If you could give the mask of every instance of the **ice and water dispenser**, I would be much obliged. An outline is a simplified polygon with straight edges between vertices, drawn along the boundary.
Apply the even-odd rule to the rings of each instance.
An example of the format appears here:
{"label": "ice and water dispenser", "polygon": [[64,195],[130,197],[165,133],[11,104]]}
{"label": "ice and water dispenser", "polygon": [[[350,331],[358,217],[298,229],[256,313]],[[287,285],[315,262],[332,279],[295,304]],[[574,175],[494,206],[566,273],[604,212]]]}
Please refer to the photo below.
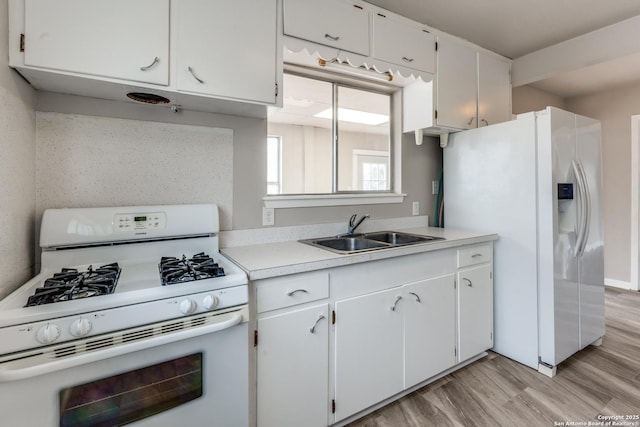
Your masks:
{"label": "ice and water dispenser", "polygon": [[558,219],[559,233],[570,233],[575,231],[575,221],[576,219],[574,197],[574,187],[573,183],[557,183],[558,213]]}

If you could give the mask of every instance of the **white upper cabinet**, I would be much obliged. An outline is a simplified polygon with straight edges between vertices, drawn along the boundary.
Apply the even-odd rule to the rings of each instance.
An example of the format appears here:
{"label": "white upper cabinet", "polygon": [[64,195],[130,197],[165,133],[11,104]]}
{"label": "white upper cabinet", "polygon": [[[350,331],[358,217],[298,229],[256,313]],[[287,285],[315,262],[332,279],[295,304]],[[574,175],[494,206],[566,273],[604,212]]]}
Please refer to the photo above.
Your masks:
{"label": "white upper cabinet", "polygon": [[276,0],[179,0],[175,2],[177,15],[177,90],[222,97],[255,101],[270,104],[276,103],[276,45],[277,39],[274,25],[277,11]]}
{"label": "white upper cabinet", "polygon": [[265,106],[279,106],[278,83],[282,81],[282,9],[280,0],[128,0],[99,1],[95,0],[9,0],[9,64],[37,89],[134,103],[127,95],[131,92],[148,93],[166,98],[166,103],[179,108],[261,118],[266,114]]}
{"label": "white upper cabinet", "polygon": [[435,74],[435,37],[425,28],[405,19],[399,19],[394,16],[380,13],[375,13],[373,17],[373,56],[378,59],[406,67]]}
{"label": "white upper cabinet", "polygon": [[361,55],[368,56],[370,52],[369,37],[369,12],[360,5],[340,0],[284,0],[284,34],[317,43],[356,53]]}
{"label": "white upper cabinet", "polygon": [[169,85],[169,0],[112,0],[108,1],[84,0],[25,0],[24,27],[24,64],[28,66],[163,85]]}
{"label": "white upper cabinet", "polygon": [[506,60],[493,55],[478,52],[478,127],[499,123],[511,120],[511,92],[510,69],[510,63]]}
{"label": "white upper cabinet", "polygon": [[510,61],[497,55],[484,51],[469,43],[446,35],[439,35],[437,40],[436,75],[432,81],[426,82],[419,81],[406,86],[403,91],[403,131],[407,132],[424,128],[425,133],[438,134],[475,128],[511,120],[511,102]]}
{"label": "white upper cabinet", "polygon": [[477,60],[476,51],[471,45],[459,42],[451,38],[438,37],[437,74],[436,78],[437,84],[437,125],[460,129],[468,129],[477,127],[476,116],[477,84]]}

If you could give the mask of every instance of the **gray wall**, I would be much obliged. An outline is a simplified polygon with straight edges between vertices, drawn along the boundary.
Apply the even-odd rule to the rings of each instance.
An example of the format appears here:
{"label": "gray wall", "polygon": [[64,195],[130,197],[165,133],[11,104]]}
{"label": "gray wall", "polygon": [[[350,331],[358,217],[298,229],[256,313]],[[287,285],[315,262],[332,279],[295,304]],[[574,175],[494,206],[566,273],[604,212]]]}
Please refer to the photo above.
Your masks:
{"label": "gray wall", "polygon": [[538,111],[550,106],[551,106],[563,109],[567,109],[566,102],[563,98],[535,88],[530,86],[521,86],[512,89],[512,114],[520,114],[532,111]]}
{"label": "gray wall", "polygon": [[[233,210],[231,229],[245,229],[261,227],[263,199],[266,194],[266,120],[245,118],[183,110],[177,114],[171,113],[167,107],[104,100],[61,94],[43,92],[38,94],[37,110],[41,112],[55,112],[74,115],[84,115],[113,118],[227,128],[234,132],[233,156]],[[379,219],[410,216],[412,212],[411,205],[413,201],[420,201],[420,215],[432,215],[436,197],[430,194],[431,181],[438,178],[441,166],[441,152],[436,139],[427,137],[421,146],[416,146],[412,134],[403,135],[402,148],[403,171],[402,175],[403,191],[407,196],[404,203],[398,204],[289,209],[278,209],[275,216],[276,226],[282,226],[346,221],[353,212],[369,213],[371,217]],[[38,177],[43,183],[49,179],[45,174]],[[38,204],[38,212],[50,206]],[[44,141],[43,136],[38,136],[38,145]],[[118,121],[114,120],[111,126],[120,126]],[[115,156],[105,160],[118,161]],[[38,169],[49,169],[39,164]],[[42,158],[41,162],[47,162],[47,158]]]}
{"label": "gray wall", "polygon": [[7,0],[0,0],[0,76],[0,299],[32,275],[34,263],[33,243],[34,239],[35,201],[35,134],[34,91],[14,72],[8,68],[8,13]]}

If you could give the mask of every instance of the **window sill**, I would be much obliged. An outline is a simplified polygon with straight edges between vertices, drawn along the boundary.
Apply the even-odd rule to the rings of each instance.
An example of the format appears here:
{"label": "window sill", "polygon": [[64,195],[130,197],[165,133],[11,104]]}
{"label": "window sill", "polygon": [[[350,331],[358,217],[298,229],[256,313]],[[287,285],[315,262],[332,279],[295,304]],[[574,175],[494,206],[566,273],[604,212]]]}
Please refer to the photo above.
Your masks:
{"label": "window sill", "polygon": [[295,195],[267,196],[263,197],[263,201],[266,208],[294,208],[311,207],[334,206],[357,205],[383,204],[402,203],[407,194],[395,193],[383,193],[379,194],[338,194],[316,195]]}

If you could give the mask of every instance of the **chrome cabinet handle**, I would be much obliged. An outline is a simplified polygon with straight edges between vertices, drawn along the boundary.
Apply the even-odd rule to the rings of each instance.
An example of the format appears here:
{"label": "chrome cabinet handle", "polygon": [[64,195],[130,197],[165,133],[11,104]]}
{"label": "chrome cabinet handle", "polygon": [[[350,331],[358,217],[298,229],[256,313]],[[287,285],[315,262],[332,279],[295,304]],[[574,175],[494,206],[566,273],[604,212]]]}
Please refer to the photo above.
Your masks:
{"label": "chrome cabinet handle", "polygon": [[473,253],[471,257],[473,258],[482,257],[482,254],[480,253]]}
{"label": "chrome cabinet handle", "polygon": [[412,58],[407,57],[403,56],[402,59],[404,61],[408,63],[410,63],[414,61],[414,59]]}
{"label": "chrome cabinet handle", "polygon": [[190,66],[188,66],[188,70],[192,75],[199,83],[204,84],[205,82],[196,75],[192,67]]}
{"label": "chrome cabinet handle", "polygon": [[292,296],[297,293],[299,292],[303,293],[308,294],[308,291],[305,289],[297,289],[289,292],[287,292],[287,296]]}
{"label": "chrome cabinet handle", "polygon": [[484,126],[488,126],[489,124],[487,120],[483,118],[483,119],[480,121],[486,125]]}
{"label": "chrome cabinet handle", "polygon": [[472,287],[472,282],[471,280],[467,278],[463,278],[463,279],[466,283],[468,287]]}
{"label": "chrome cabinet handle", "polygon": [[475,117],[471,117],[467,124],[467,125],[471,125]]}
{"label": "chrome cabinet handle", "polygon": [[396,307],[398,303],[402,298],[401,296],[397,296],[395,301],[393,305],[390,308],[391,311],[395,311]]}
{"label": "chrome cabinet handle", "polygon": [[327,33],[326,33],[324,37],[333,41],[337,41],[341,38],[338,36],[333,36]]}
{"label": "chrome cabinet handle", "polygon": [[146,71],[150,69],[156,65],[159,61],[159,57],[156,56],[151,64],[147,66],[140,67],[141,72],[142,71]]}
{"label": "chrome cabinet handle", "polygon": [[413,292],[409,292],[409,294],[413,295],[416,299],[416,302],[421,303],[421,299],[420,299],[419,295]]}
{"label": "chrome cabinet handle", "polygon": [[325,317],[324,315],[320,315],[314,324],[310,329],[310,333],[315,333],[316,328],[318,324],[321,320],[325,319]]}

